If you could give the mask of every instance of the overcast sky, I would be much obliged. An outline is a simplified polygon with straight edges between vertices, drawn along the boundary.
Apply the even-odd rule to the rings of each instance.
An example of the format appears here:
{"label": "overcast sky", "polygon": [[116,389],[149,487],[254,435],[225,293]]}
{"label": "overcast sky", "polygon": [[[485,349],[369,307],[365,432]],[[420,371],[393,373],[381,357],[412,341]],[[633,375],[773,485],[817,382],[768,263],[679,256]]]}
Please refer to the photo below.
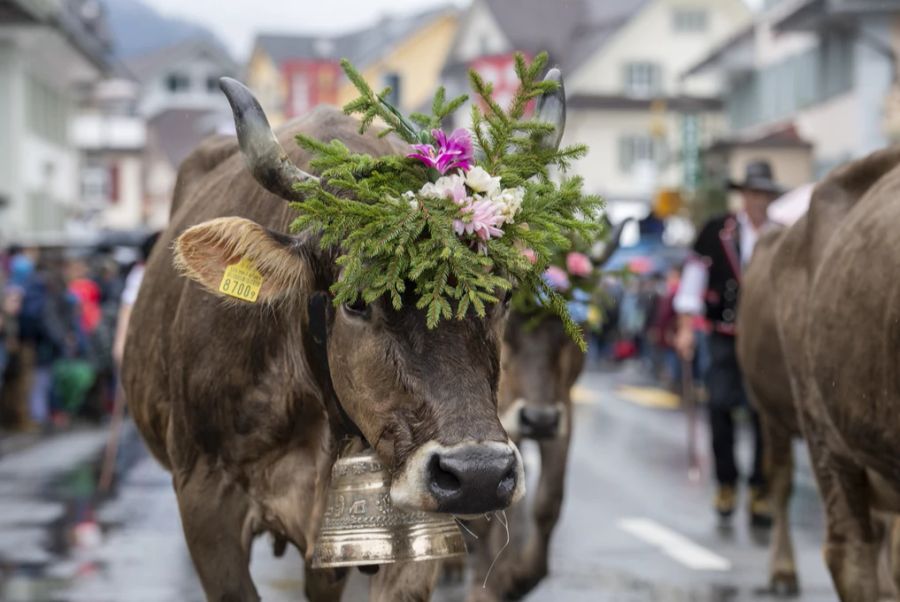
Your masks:
{"label": "overcast sky", "polygon": [[[214,31],[230,48],[238,60],[244,60],[249,53],[255,34],[259,32],[317,33],[330,33],[347,31],[367,25],[384,15],[408,13],[451,2],[459,6],[467,5],[469,0],[144,0],[166,15],[184,17],[202,23]],[[762,0],[745,0],[752,6],[760,4]]]}
{"label": "overcast sky", "polygon": [[254,36],[260,32],[315,33],[331,33],[348,31],[368,25],[385,15],[417,12],[432,7],[451,3],[461,6],[467,5],[467,0],[144,0],[165,15],[183,17],[204,24],[220,37],[229,47],[239,60],[245,59],[249,53]]}

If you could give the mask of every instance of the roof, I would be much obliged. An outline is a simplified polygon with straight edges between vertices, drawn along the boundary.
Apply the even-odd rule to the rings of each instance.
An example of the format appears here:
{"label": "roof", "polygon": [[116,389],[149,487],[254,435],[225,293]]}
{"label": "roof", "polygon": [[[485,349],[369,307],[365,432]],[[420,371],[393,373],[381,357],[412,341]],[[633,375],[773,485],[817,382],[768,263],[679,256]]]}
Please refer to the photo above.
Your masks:
{"label": "roof", "polygon": [[9,22],[33,22],[56,27],[69,43],[101,71],[109,71],[111,63],[111,39],[107,26],[104,10],[97,0],[63,0],[56,2],[33,0],[14,0],[0,4],[0,23]]}
{"label": "roof", "polygon": [[222,67],[223,74],[237,74],[238,66],[227,51],[219,44],[205,36],[196,36],[163,48],[139,55],[124,62],[127,68],[139,81],[146,81],[161,72],[170,69],[172,65],[180,59],[194,55],[198,53],[203,53],[219,63]]}
{"label": "roof", "polygon": [[812,148],[812,143],[801,137],[794,124],[790,123],[773,130],[766,132],[755,137],[736,137],[719,139],[710,146],[710,150],[723,150],[736,147],[745,148]]}
{"label": "roof", "polygon": [[533,53],[545,50],[549,53],[553,62],[562,66],[568,71],[572,71],[591,56],[652,0],[632,0],[624,2],[612,2],[608,0],[558,0],[551,2],[544,0],[484,0],[499,26],[515,50]]}
{"label": "roof", "polygon": [[740,29],[717,46],[712,51],[682,74],[682,78],[697,74],[709,68],[713,67],[728,55],[738,51],[743,42],[753,41],[756,24],[752,22]]}
{"label": "roof", "polygon": [[705,97],[681,95],[664,98],[637,98],[629,96],[614,94],[575,94],[568,97],[566,103],[568,108],[573,109],[637,110],[650,109],[654,103],[664,100],[667,109],[679,111],[694,111],[701,112],[720,111],[723,106],[723,101],[717,97]]}
{"label": "roof", "polygon": [[456,9],[449,6],[443,6],[410,15],[384,18],[374,25],[360,30],[344,34],[328,36],[316,35],[262,34],[257,36],[254,47],[263,50],[277,65],[295,59],[321,59],[334,60],[346,58],[361,67],[383,56],[390,47],[406,38],[431,22],[443,16],[456,13]]}

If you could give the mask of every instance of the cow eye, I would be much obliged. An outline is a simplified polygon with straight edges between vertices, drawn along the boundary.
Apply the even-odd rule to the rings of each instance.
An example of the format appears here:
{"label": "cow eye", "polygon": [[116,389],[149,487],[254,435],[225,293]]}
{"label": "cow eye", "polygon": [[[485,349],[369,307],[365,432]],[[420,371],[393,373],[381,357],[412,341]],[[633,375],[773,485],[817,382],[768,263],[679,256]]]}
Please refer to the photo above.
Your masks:
{"label": "cow eye", "polygon": [[344,311],[349,315],[361,318],[368,318],[371,314],[370,306],[361,299],[357,299],[355,302],[342,304]]}

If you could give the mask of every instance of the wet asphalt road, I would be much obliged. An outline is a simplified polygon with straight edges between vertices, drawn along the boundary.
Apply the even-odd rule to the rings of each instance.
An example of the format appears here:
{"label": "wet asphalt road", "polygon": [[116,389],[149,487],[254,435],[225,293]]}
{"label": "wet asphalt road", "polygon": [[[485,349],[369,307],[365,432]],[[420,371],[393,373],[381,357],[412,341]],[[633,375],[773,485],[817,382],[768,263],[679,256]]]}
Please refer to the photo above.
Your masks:
{"label": "wet asphalt road", "polygon": [[[586,373],[577,386],[574,435],[563,514],[552,543],[551,574],[527,600],[562,602],[716,602],[773,599],[761,589],[766,584],[767,544],[747,528],[743,505],[730,530],[722,530],[712,511],[705,426],[699,430],[703,472],[700,481],[690,481],[687,470],[685,416],[679,411],[641,406],[624,398],[620,386],[638,381],[634,373]],[[0,458],[0,600],[7,602],[125,602],[200,601],[204,600],[183,542],[177,510],[168,475],[147,456],[131,430],[123,454],[124,476],[113,494],[105,497],[95,493],[94,484],[105,432],[86,430],[61,436]],[[797,600],[808,602],[836,600],[821,558],[822,512],[802,446],[798,443],[798,466],[792,512],[802,594]],[[264,601],[303,600],[301,563],[295,551],[276,560],[266,539],[258,539],[253,552],[252,572]],[[465,589],[463,585],[443,586],[435,598],[440,602],[463,602]],[[365,600],[366,579],[357,573],[344,599]],[[526,447],[523,451],[527,464],[534,465],[536,454]]]}

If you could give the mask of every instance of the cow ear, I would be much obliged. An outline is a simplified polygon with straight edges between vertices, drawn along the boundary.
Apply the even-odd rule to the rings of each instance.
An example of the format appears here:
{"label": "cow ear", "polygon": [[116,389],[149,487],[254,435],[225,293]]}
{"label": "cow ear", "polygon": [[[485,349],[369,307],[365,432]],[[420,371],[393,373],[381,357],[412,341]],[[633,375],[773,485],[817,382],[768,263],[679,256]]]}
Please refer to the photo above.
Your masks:
{"label": "cow ear", "polygon": [[226,217],[208,221],[192,227],[182,233],[174,243],[174,262],[184,275],[200,284],[209,291],[224,298],[253,303],[271,303],[313,291],[315,273],[314,254],[308,253],[303,243],[293,238],[269,230],[254,221],[236,217]]}

